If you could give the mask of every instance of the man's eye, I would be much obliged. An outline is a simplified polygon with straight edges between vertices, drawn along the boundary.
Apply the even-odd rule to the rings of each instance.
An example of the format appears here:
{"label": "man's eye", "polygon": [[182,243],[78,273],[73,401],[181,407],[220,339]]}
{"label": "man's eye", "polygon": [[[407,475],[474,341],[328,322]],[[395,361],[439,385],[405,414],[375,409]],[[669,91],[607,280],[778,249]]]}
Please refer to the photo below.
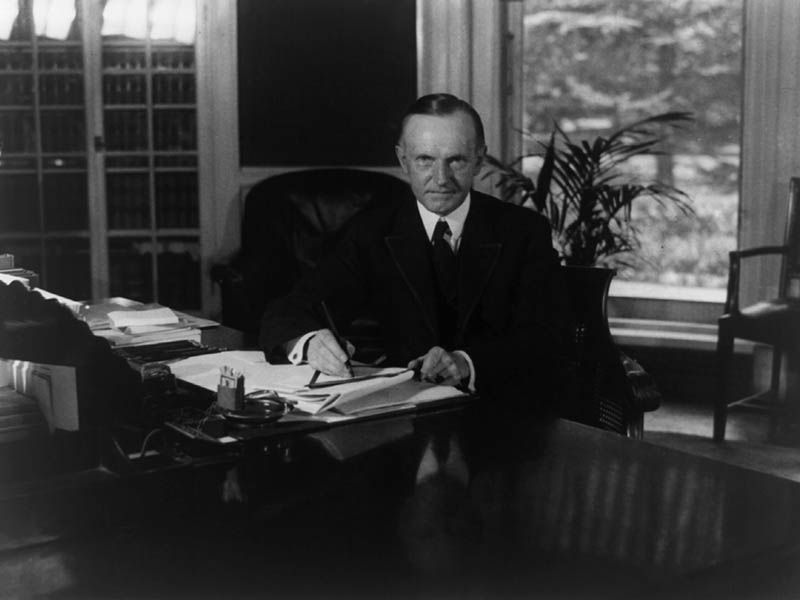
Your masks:
{"label": "man's eye", "polygon": [[450,165],[453,170],[461,170],[467,166],[468,162],[465,158],[457,158],[450,161]]}
{"label": "man's eye", "polygon": [[433,159],[429,157],[419,157],[415,159],[415,162],[418,166],[423,167],[430,167],[433,163]]}

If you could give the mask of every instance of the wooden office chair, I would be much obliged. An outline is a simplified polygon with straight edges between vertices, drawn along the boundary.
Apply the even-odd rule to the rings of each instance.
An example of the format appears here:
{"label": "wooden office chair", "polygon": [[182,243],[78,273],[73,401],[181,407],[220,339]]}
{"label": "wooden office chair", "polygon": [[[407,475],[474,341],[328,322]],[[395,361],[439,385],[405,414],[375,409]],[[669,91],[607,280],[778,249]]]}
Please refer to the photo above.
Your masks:
{"label": "wooden office chair", "polygon": [[[355,169],[325,168],[289,172],[264,179],[249,190],[246,196],[243,215],[241,249],[229,263],[216,265],[211,270],[212,279],[220,286],[222,297],[222,323],[256,337],[266,303],[289,292],[296,281],[314,266],[318,260],[332,249],[340,236],[343,226],[357,213],[373,202],[409,195],[408,183],[386,173]],[[343,324],[341,332],[358,345],[359,332],[348,331]]]}
{"label": "wooden office chair", "polygon": [[[715,400],[713,436],[715,441],[724,441],[728,409],[737,406],[767,409],[778,400],[782,361],[787,352],[796,359],[800,340],[800,178],[791,178],[785,239],[784,245],[756,247],[730,252],[729,277],[724,313],[718,320],[717,368],[718,388]],[[730,401],[728,385],[732,360],[734,342],[736,338],[744,339],[770,345],[773,349],[771,383],[768,390],[734,401]],[[744,308],[739,307],[740,264],[742,259],[769,254],[782,256],[778,298],[759,302]]]}

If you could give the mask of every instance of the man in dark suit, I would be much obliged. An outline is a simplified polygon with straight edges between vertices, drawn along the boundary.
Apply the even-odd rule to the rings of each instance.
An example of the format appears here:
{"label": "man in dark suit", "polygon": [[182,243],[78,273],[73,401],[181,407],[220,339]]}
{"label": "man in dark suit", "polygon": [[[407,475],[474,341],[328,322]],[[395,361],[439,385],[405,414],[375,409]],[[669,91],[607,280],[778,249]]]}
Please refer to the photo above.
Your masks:
{"label": "man in dark suit", "polygon": [[283,350],[293,363],[305,361],[324,373],[345,375],[349,349],[340,347],[318,308],[323,299],[341,323],[365,311],[378,317],[389,364],[419,368],[423,379],[465,386],[476,390],[504,389],[501,384],[512,382],[523,385],[550,380],[562,344],[564,293],[548,222],[534,212],[472,190],[473,179],[480,172],[486,151],[481,118],[469,104],[448,94],[434,94],[417,99],[405,115],[396,151],[413,193],[406,201],[378,202],[352,219],[337,252],[321,261],[316,271],[298,284],[290,295],[269,305],[262,320],[260,343],[269,357]]}

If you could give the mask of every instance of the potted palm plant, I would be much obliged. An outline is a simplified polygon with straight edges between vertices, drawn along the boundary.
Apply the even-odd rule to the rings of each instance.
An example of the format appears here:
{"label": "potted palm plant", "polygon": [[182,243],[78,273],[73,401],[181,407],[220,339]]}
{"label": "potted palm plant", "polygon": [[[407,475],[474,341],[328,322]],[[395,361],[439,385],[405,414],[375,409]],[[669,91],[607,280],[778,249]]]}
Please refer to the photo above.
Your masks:
{"label": "potted palm plant", "polygon": [[[577,393],[587,405],[598,407],[601,414],[579,420],[603,421],[611,410],[596,399],[598,365],[598,357],[617,356],[608,327],[606,307],[609,287],[617,267],[635,267],[639,233],[631,218],[634,205],[649,200],[664,205],[671,204],[688,217],[694,212],[686,194],[669,184],[653,180],[643,180],[627,168],[636,157],[660,155],[665,129],[678,127],[692,119],[689,112],[668,112],[640,120],[620,128],[605,137],[601,135],[590,141],[574,141],[561,127],[555,127],[547,142],[540,142],[541,151],[533,155],[541,159],[541,165],[535,178],[523,172],[520,167],[526,155],[508,165],[492,157],[487,158],[503,199],[525,205],[547,217],[552,227],[554,244],[561,257],[575,321],[574,358],[580,369],[592,371],[595,375],[578,377],[588,388]],[[647,380],[629,376],[642,368],[623,354],[622,362],[628,375],[626,387],[630,402],[638,402],[644,410],[657,407],[657,395]],[[620,390],[618,383],[606,387],[612,395]],[[618,371],[619,362],[614,358],[614,367],[605,372]],[[616,425],[600,423],[614,429]]]}
{"label": "potted palm plant", "polygon": [[[662,204],[672,204],[687,216],[694,212],[685,193],[668,184],[653,180],[643,181],[626,168],[635,157],[660,155],[664,127],[675,128],[691,120],[691,114],[686,112],[668,112],[643,119],[617,129],[607,137],[599,136],[591,141],[574,142],[565,131],[557,125],[546,143],[540,143],[542,152],[519,158],[509,165],[490,156],[488,161],[499,178],[499,186],[503,199],[529,206],[549,219],[554,235],[554,243],[560,254],[563,264],[571,266],[631,266],[631,253],[639,247],[638,233],[630,218],[634,204],[648,199]],[[517,168],[529,156],[542,156],[542,163],[535,180]]]}

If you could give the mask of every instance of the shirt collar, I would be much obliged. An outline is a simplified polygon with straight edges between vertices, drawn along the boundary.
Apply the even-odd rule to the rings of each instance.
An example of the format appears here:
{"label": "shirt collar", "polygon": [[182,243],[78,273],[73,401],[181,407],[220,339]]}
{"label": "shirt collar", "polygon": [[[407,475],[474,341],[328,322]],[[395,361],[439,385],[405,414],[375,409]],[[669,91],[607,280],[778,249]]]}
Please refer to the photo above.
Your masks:
{"label": "shirt collar", "polygon": [[451,232],[451,245],[456,245],[462,234],[464,225],[470,208],[471,200],[471,193],[468,193],[465,199],[460,206],[444,217],[430,211],[421,203],[417,200],[417,207],[429,240],[432,239],[433,233],[437,222],[443,218],[447,223]]}

